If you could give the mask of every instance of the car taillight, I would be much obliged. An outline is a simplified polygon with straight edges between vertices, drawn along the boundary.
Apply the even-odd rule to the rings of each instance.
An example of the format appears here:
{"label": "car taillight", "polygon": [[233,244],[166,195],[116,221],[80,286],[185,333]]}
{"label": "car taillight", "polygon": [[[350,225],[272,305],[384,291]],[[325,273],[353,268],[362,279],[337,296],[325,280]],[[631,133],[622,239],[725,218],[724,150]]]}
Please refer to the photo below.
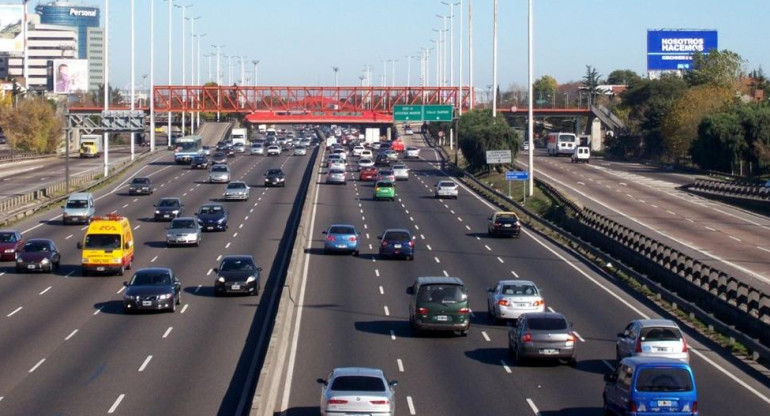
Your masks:
{"label": "car taillight", "polygon": [[540,299],[533,302],[533,306],[540,306],[544,305],[544,300]]}
{"label": "car taillight", "polygon": [[387,241],[383,241],[381,244],[382,247],[386,247],[388,246],[388,242]]}
{"label": "car taillight", "polygon": [[375,187],[375,192],[379,192],[380,190],[381,189],[377,187],[376,189]]}
{"label": "car taillight", "polygon": [[409,247],[413,247],[414,245],[415,244],[411,241],[409,241],[408,244]]}
{"label": "car taillight", "polygon": [[326,240],[330,242],[331,242],[335,241],[335,237],[333,236],[328,236]]}
{"label": "car taillight", "polygon": [[428,313],[428,309],[424,307],[419,307],[421,308],[417,308],[417,314],[420,315],[427,315]]}
{"label": "car taillight", "polygon": [[628,411],[631,412],[637,412],[637,404],[633,401],[629,401],[628,407]]}
{"label": "car taillight", "polygon": [[641,336],[639,339],[638,337],[635,347],[635,352],[638,353],[642,353]]}
{"label": "car taillight", "polygon": [[388,400],[373,400],[369,402],[373,405],[386,405],[389,403]]}
{"label": "car taillight", "polygon": [[341,399],[329,399],[327,402],[328,405],[334,405],[347,404],[348,402],[347,400]]}
{"label": "car taillight", "polygon": [[352,236],[348,238],[348,241],[352,242],[356,242],[357,241],[357,237],[356,236]]}
{"label": "car taillight", "polygon": [[698,411],[698,402],[693,400],[691,408],[693,414],[696,414]]}
{"label": "car taillight", "polygon": [[495,222],[494,225],[496,227],[500,227],[501,224],[499,222]]}
{"label": "car taillight", "polygon": [[502,299],[498,301],[498,305],[503,306],[509,306],[510,304],[510,302],[506,299]]}
{"label": "car taillight", "polygon": [[524,333],[521,338],[522,342],[531,342],[532,340],[532,338],[530,333]]}
{"label": "car taillight", "polygon": [[574,334],[570,333],[567,337],[567,342],[575,342],[576,338]]}
{"label": "car taillight", "polygon": [[460,308],[458,311],[459,314],[468,314],[470,312],[469,308]]}
{"label": "car taillight", "polygon": [[680,351],[684,353],[688,352],[688,347],[685,339],[682,336],[682,351]]}

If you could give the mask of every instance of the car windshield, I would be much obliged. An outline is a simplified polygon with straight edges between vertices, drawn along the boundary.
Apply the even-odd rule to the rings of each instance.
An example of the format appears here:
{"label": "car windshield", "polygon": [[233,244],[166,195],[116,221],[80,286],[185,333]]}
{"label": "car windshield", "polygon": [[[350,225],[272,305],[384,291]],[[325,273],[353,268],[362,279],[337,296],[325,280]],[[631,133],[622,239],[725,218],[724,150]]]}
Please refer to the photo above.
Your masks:
{"label": "car windshield", "polygon": [[505,295],[528,296],[538,295],[537,287],[530,285],[507,284],[502,286],[501,294]]}
{"label": "car windshield", "polygon": [[222,213],[225,209],[221,206],[204,206],[199,209],[199,214],[202,215],[213,214]]}
{"label": "car windshield", "polygon": [[24,245],[23,251],[28,253],[49,252],[49,245],[44,242],[29,242]]}
{"label": "car windshield", "polygon": [[341,170],[335,169],[333,169],[329,171],[329,174],[344,174],[345,172]]}
{"label": "car windshield", "polygon": [[641,341],[679,341],[681,338],[681,334],[678,328],[668,327],[652,327],[648,328],[642,328],[641,333]]}
{"label": "car windshield", "polygon": [[279,169],[270,169],[267,171],[267,175],[270,176],[277,176],[282,174],[282,171]]}
{"label": "car windshield", "polygon": [[157,205],[159,207],[178,207],[180,204],[178,200],[168,199],[161,199]]}
{"label": "car windshield", "polygon": [[327,233],[330,234],[344,234],[348,235],[356,233],[355,228],[351,226],[331,226]]}
{"label": "car windshield", "polygon": [[132,180],[132,184],[136,184],[141,185],[148,184],[150,183],[150,179],[148,178],[135,178]]}
{"label": "car windshield", "polygon": [[558,317],[535,317],[528,319],[528,327],[533,330],[565,330],[568,328],[568,324],[566,320],[562,318]]}
{"label": "car windshield", "polygon": [[195,228],[196,226],[196,221],[193,219],[176,219],[174,220],[173,220],[170,226],[171,229],[188,229]]}
{"label": "car windshield", "polygon": [[68,200],[66,206],[68,208],[72,208],[76,209],[83,208],[87,208],[88,206],[88,201],[86,200]]}
{"label": "car windshield", "polygon": [[85,238],[85,243],[84,245],[86,249],[103,250],[114,250],[120,248],[120,234],[87,234]]}
{"label": "car windshield", "polygon": [[225,259],[220,266],[220,271],[254,271],[255,267],[251,261],[245,260]]}
{"label": "car windshield", "polygon": [[15,233],[11,232],[4,232],[0,233],[0,242],[3,243],[14,243],[18,241]]}
{"label": "car windshield", "polygon": [[383,240],[390,241],[402,242],[411,240],[409,233],[404,231],[392,231],[387,233],[383,236]]}
{"label": "car windshield", "polygon": [[219,165],[221,166],[216,166],[212,167],[211,171],[214,172],[227,172],[228,168],[225,166],[223,166]]}
{"label": "car windshield", "polygon": [[134,275],[129,284],[133,286],[138,285],[155,285],[159,286],[164,285],[171,285],[171,277],[169,273],[160,271],[162,272],[140,272]]}
{"label": "car windshield", "polygon": [[336,391],[348,391],[371,392],[380,392],[385,391],[385,384],[382,379],[378,377],[362,376],[341,376],[335,378],[331,386],[331,390]]}
{"label": "car windshield", "polygon": [[643,368],[638,372],[637,379],[637,390],[646,392],[659,391],[689,391],[693,390],[692,379],[689,372],[682,368]]}
{"label": "car windshield", "polygon": [[430,302],[435,303],[450,304],[464,301],[468,298],[461,286],[444,284],[432,284],[428,285],[422,286],[418,297],[420,302]]}
{"label": "car windshield", "polygon": [[236,183],[231,183],[227,185],[227,189],[244,189],[246,188],[246,184],[245,183],[241,183],[235,182]]}

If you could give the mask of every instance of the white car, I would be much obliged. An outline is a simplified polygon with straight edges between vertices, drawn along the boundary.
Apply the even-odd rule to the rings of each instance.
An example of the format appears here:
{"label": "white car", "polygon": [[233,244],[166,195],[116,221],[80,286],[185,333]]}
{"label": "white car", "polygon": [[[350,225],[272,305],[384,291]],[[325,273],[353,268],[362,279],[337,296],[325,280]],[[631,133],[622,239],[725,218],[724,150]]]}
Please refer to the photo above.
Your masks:
{"label": "white car", "polygon": [[394,177],[396,181],[401,180],[408,180],[409,178],[409,170],[406,165],[401,164],[397,164],[392,167],[392,169],[394,173]]}
{"label": "white car", "polygon": [[372,159],[368,158],[360,158],[358,162],[358,167],[360,171],[363,168],[369,167],[373,167],[374,166],[374,162]]}
{"label": "white car", "polygon": [[362,158],[372,159],[374,158],[373,153],[372,151],[368,149],[364,149],[359,156]]}
{"label": "white car", "polygon": [[419,148],[413,147],[407,147],[405,150],[405,158],[419,158],[420,151]]}
{"label": "white car", "polygon": [[264,155],[265,153],[265,148],[263,144],[257,143],[258,144],[253,144],[250,148],[250,154],[253,155]]}
{"label": "white car", "polygon": [[435,198],[450,198],[457,199],[458,195],[458,186],[455,182],[451,181],[438,181],[435,186]]}
{"label": "white car", "polygon": [[347,158],[347,152],[344,150],[346,149],[336,149],[332,151],[332,154],[336,154],[340,156],[343,160],[346,160]]}
{"label": "white car", "polygon": [[489,315],[494,323],[507,319],[515,320],[525,313],[544,312],[545,308],[545,302],[538,288],[533,282],[524,280],[503,280],[498,282],[495,287],[487,289],[488,295],[487,303]]}
{"label": "white car", "polygon": [[382,370],[373,368],[353,367],[346,367],[333,369],[327,379],[320,379],[316,380],[323,386],[320,402],[320,414],[325,415],[366,415],[393,416],[396,407],[394,387],[399,383],[395,381],[389,381]]}
{"label": "white car", "polygon": [[365,150],[364,146],[358,145],[359,146],[354,146],[352,150],[352,155],[355,156],[360,157],[362,152]]}
{"label": "white car", "polygon": [[271,145],[267,147],[267,156],[280,156],[281,152],[281,148],[277,145]]}
{"label": "white car", "polygon": [[346,165],[346,161],[342,159],[339,155],[335,154],[328,154],[326,158],[326,167],[330,167],[333,161],[342,161]]}
{"label": "white car", "polygon": [[346,169],[346,162],[340,159],[331,159],[329,162],[328,166],[329,170],[338,169],[336,170],[341,170],[345,171]]}

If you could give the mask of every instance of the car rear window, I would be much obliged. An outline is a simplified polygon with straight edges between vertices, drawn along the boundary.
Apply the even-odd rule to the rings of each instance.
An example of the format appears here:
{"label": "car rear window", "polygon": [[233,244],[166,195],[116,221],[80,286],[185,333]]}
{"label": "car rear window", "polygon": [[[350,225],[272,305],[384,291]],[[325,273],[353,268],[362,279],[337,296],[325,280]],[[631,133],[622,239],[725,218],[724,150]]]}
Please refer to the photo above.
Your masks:
{"label": "car rear window", "polygon": [[503,285],[502,292],[503,295],[537,295],[537,289],[532,285]]}
{"label": "car rear window", "polygon": [[211,170],[213,172],[227,172],[228,170],[229,169],[225,166],[220,165],[218,166],[213,166]]}
{"label": "car rear window", "polygon": [[149,178],[134,178],[132,181],[132,183],[137,184],[145,184],[150,183],[150,182]]}
{"label": "car rear window", "polygon": [[681,339],[681,333],[678,328],[666,327],[652,327],[648,328],[643,328],[641,331],[641,337],[642,341],[677,341]]}
{"label": "car rear window", "polygon": [[465,301],[467,299],[467,295],[461,286],[448,284],[431,284],[420,287],[418,298],[418,301],[423,302],[428,302],[448,304],[456,303]]}
{"label": "car rear window", "polygon": [[330,234],[355,234],[355,230],[353,227],[343,226],[332,226],[328,232]]}
{"label": "car rear window", "polygon": [[527,320],[528,327],[533,330],[564,330],[568,328],[568,324],[566,320],[562,318],[554,317],[538,317],[536,318],[531,318]]}
{"label": "car rear window", "polygon": [[454,182],[440,182],[439,185],[441,187],[453,187],[455,186]]}
{"label": "car rear window", "polygon": [[407,241],[411,240],[409,233],[400,231],[390,231],[392,232],[388,232],[384,235],[383,239],[387,241]]}
{"label": "car rear window", "polygon": [[331,390],[338,391],[353,391],[376,392],[385,391],[385,384],[381,378],[366,376],[341,376],[335,378],[331,386]]}
{"label": "car rear window", "polygon": [[646,392],[661,391],[690,391],[693,389],[692,378],[689,372],[683,368],[643,368],[639,370],[637,377],[637,390]]}
{"label": "car rear window", "polygon": [[390,182],[378,182],[376,185],[376,187],[388,188],[393,187],[393,184]]}

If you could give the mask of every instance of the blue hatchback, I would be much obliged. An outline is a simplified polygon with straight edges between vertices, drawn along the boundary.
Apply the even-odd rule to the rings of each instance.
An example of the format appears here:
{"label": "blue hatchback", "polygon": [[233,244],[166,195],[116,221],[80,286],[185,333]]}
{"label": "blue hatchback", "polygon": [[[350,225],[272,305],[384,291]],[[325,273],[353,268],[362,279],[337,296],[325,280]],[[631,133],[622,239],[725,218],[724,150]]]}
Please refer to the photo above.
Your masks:
{"label": "blue hatchback", "polygon": [[347,224],[334,224],[322,233],[326,235],[324,242],[324,253],[337,252],[352,252],[356,257],[359,253],[359,234],[353,225]]}
{"label": "blue hatchback", "polygon": [[402,257],[410,260],[414,260],[414,239],[409,230],[403,229],[388,229],[380,236],[379,255],[381,258]]}
{"label": "blue hatchback", "polygon": [[604,409],[606,414],[634,416],[659,415],[682,416],[698,416],[697,393],[693,372],[688,364],[680,360],[665,358],[641,357],[627,357],[620,361],[613,372],[605,376],[605,386],[603,396]]}

